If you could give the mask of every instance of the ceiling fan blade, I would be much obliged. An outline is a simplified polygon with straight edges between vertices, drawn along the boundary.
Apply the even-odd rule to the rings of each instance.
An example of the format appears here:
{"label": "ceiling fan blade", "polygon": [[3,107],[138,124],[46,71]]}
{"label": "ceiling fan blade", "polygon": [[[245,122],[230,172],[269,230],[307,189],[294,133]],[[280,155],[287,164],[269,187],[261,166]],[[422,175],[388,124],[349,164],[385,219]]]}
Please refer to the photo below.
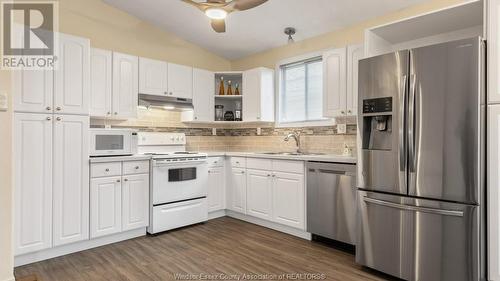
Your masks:
{"label": "ceiling fan blade", "polygon": [[182,1],[196,7],[197,8],[203,11],[209,7],[211,7],[205,3],[193,2],[195,1],[189,0],[180,0]]}
{"label": "ceiling fan blade", "polygon": [[258,6],[263,4],[269,0],[234,0],[227,5],[230,6],[235,10],[237,10],[241,11],[250,9]]}
{"label": "ceiling fan blade", "polygon": [[215,32],[216,31],[218,33],[224,33],[226,30],[225,20],[211,20],[211,25]]}

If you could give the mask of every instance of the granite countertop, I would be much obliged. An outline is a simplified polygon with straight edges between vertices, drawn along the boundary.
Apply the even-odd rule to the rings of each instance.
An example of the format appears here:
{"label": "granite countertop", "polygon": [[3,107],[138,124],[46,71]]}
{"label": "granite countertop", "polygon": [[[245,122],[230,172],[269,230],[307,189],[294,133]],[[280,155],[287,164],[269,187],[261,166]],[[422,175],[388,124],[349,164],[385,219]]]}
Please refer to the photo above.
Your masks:
{"label": "granite countertop", "polygon": [[90,157],[89,160],[90,163],[96,163],[111,162],[132,161],[150,160],[152,156],[146,155],[131,155],[127,156],[116,156],[96,157]]}
{"label": "granite countertop", "polygon": [[330,154],[316,155],[288,155],[272,154],[268,154],[257,152],[215,152],[211,151],[209,152],[205,152],[209,157],[224,156],[247,157],[259,158],[276,159],[288,160],[309,161],[315,161],[337,163],[356,164],[357,162],[356,157],[339,155]]}

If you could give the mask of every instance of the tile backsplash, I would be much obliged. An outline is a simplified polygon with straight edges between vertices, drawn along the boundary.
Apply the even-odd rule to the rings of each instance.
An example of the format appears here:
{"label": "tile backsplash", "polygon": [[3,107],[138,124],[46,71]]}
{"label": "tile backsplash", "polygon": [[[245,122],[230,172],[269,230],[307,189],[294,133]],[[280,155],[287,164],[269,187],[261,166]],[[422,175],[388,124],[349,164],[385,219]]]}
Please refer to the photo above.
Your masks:
{"label": "tile backsplash", "polygon": [[288,133],[296,131],[300,132],[301,147],[305,152],[319,153],[342,154],[345,144],[352,148],[354,154],[356,149],[356,125],[347,125],[347,134],[338,134],[336,126],[331,126],[296,128],[286,128],[262,127],[259,136],[256,128],[242,128],[238,126],[229,128],[217,128],[216,136],[212,136],[212,129],[210,125],[203,126],[181,123],[181,112],[139,109],[138,119],[118,120],[91,119],[91,127],[102,127],[106,125],[113,127],[126,128],[132,128],[142,131],[173,132],[185,133],[187,137],[186,149],[197,151],[223,151],[282,152],[292,152],[296,150],[295,140],[285,142],[284,138]]}

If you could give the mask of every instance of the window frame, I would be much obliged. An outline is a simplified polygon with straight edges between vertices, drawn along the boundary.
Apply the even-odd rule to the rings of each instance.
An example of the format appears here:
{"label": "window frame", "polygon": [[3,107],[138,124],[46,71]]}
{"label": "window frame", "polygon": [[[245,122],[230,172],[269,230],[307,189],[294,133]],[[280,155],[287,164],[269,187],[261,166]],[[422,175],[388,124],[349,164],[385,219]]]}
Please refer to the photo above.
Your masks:
{"label": "window frame", "polygon": [[[292,65],[295,63],[299,63],[304,62],[318,58],[322,59],[323,55],[323,51],[319,51],[306,54],[285,59],[278,62],[275,67],[276,82],[277,88],[277,94],[275,97],[275,127],[279,128],[292,127],[305,127],[328,126],[336,125],[333,119],[326,117],[323,118],[325,119],[291,122],[281,122],[280,118],[281,116],[281,99],[284,89],[284,74],[281,68],[286,65]],[[324,79],[323,82],[324,85]]]}

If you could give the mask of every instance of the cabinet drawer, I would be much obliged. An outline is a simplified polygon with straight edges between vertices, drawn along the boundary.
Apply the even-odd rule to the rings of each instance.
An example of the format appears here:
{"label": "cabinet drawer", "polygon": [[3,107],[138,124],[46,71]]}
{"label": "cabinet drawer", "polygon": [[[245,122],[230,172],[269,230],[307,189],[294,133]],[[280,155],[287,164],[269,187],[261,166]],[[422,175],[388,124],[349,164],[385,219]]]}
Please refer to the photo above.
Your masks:
{"label": "cabinet drawer", "polygon": [[137,174],[144,174],[149,173],[149,170],[150,162],[146,160],[147,161],[137,161],[123,162],[123,173],[124,175]]}
{"label": "cabinet drawer", "polygon": [[246,165],[247,168],[252,169],[264,170],[268,171],[272,170],[272,161],[271,159],[255,158],[247,158]]}
{"label": "cabinet drawer", "polygon": [[224,157],[209,157],[208,160],[208,166],[211,167],[220,167],[224,166]]}
{"label": "cabinet drawer", "polygon": [[246,158],[242,157],[231,157],[231,166],[234,167],[241,168],[245,168],[246,166]]}
{"label": "cabinet drawer", "polygon": [[291,173],[304,174],[304,163],[303,161],[299,161],[279,160],[273,160],[273,162],[272,167],[273,171],[286,172]]}
{"label": "cabinet drawer", "polygon": [[108,163],[99,163],[91,164],[91,176],[92,178],[101,177],[116,176],[120,176],[122,171],[122,166],[121,162],[110,162]]}

